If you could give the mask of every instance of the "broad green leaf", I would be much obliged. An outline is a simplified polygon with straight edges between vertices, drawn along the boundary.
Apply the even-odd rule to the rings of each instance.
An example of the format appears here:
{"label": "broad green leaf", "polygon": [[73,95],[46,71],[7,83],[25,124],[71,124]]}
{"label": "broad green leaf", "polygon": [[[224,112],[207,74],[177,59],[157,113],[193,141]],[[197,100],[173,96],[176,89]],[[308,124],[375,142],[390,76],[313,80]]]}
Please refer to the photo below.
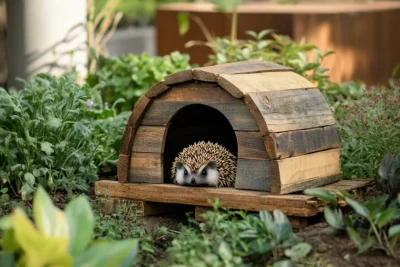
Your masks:
{"label": "broad green leaf", "polygon": [[10,215],[6,215],[0,218],[0,229],[4,231],[7,230],[12,229],[12,216]]}
{"label": "broad green leaf", "polygon": [[47,124],[51,127],[56,129],[60,127],[62,123],[62,120],[59,118],[50,118],[47,122]]}
{"label": "broad green leaf", "polygon": [[273,264],[272,267],[293,267],[297,266],[291,261],[289,260],[281,260],[283,261],[279,261]]}
{"label": "broad green leaf", "polygon": [[35,195],[33,202],[33,215],[34,219],[39,231],[44,234],[48,236],[61,237],[68,237],[68,224],[66,219],[64,213],[55,206],[52,202],[49,196],[43,188],[40,185]]}
{"label": "broad green leaf", "polygon": [[389,237],[391,238],[397,236],[395,237],[400,237],[400,225],[394,225],[390,227],[388,233]]}
{"label": "broad green leaf", "polygon": [[389,153],[387,153],[382,160],[380,164],[378,174],[379,172],[380,177],[386,180],[388,180],[388,173],[391,165],[393,161],[393,156]]}
{"label": "broad green leaf", "polygon": [[93,245],[88,249],[75,257],[74,266],[79,267],[102,267],[115,266],[126,267],[131,266],[137,255],[138,251],[138,239],[129,239],[120,241],[98,243]]}
{"label": "broad green leaf", "polygon": [[325,207],[324,210],[324,215],[326,220],[328,224],[337,229],[343,229],[344,225],[342,216],[328,207]]}
{"label": "broad green leaf", "polygon": [[93,234],[95,222],[92,210],[88,201],[84,196],[80,196],[69,203],[65,209],[65,214],[66,212],[69,228],[69,233],[70,241],[69,250],[72,255],[76,255],[82,252],[88,245],[93,238]]}
{"label": "broad green leaf", "polygon": [[3,266],[12,267],[16,266],[14,255],[12,252],[2,251],[0,253],[0,266]]}
{"label": "broad green leaf", "polygon": [[284,240],[289,236],[292,234],[293,230],[292,231],[292,226],[287,217],[279,210],[274,210],[273,214],[274,218],[274,222],[276,226],[276,236],[278,241],[280,241]]}
{"label": "broad green leaf", "polygon": [[308,189],[304,190],[304,193],[318,198],[335,206],[337,206],[337,201],[334,195],[329,192],[328,190],[318,188],[314,188],[312,189]]}
{"label": "broad green leaf", "polygon": [[394,209],[387,209],[383,211],[379,213],[378,213],[375,219],[375,224],[379,227],[377,228],[381,228],[383,227],[394,220],[396,218],[394,217],[396,210]]}
{"label": "broad green leaf", "polygon": [[51,155],[54,151],[53,146],[51,143],[47,142],[43,142],[42,144],[41,142],[41,150],[47,154],[47,155]]}
{"label": "broad green leaf", "polygon": [[23,184],[19,192],[20,193],[23,200],[25,200],[30,199],[32,194],[34,191],[34,190],[28,183],[24,183],[26,184]]}
{"label": "broad green leaf", "polygon": [[291,259],[293,261],[295,261],[303,258],[307,256],[310,251],[312,250],[312,246],[309,244],[304,242],[296,245],[289,249],[286,249],[285,251],[285,255]]}
{"label": "broad green leaf", "polygon": [[180,12],[179,14],[178,12],[178,17],[179,33],[181,36],[185,35],[188,31],[190,27],[189,16],[189,14],[184,12]]}
{"label": "broad green leaf", "polygon": [[24,174],[24,178],[27,183],[32,187],[35,185],[35,177],[32,173],[28,172]]}
{"label": "broad green leaf", "polygon": [[361,237],[359,233],[357,231],[350,227],[347,227],[346,230],[349,237],[358,248],[360,248],[361,247],[363,242]]}
{"label": "broad green leaf", "polygon": [[369,210],[364,206],[356,201],[346,197],[345,199],[348,204],[354,209],[356,213],[364,217],[365,218],[369,219]]}
{"label": "broad green leaf", "polygon": [[222,259],[225,260],[229,260],[233,257],[232,252],[229,246],[226,242],[222,241],[219,246],[218,248],[218,252]]}

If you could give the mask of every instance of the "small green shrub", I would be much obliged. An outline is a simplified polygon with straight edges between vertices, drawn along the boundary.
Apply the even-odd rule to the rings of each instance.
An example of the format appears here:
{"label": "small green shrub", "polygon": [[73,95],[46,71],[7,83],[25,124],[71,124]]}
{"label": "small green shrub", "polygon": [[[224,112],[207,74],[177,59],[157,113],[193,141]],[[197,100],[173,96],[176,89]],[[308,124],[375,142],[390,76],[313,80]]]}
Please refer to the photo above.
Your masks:
{"label": "small green shrub", "polygon": [[0,168],[1,188],[8,187],[14,194],[21,193],[23,198],[27,198],[39,184],[51,191],[61,189],[70,193],[74,190],[86,190],[89,184],[97,178],[97,167],[94,160],[100,152],[101,142],[94,137],[95,130],[93,124],[87,116],[88,104],[92,97],[92,93],[97,89],[86,85],[81,87],[75,84],[74,80],[67,77],[57,78],[44,75],[38,75],[30,82],[25,85],[24,90],[9,94],[4,89],[0,89]]}
{"label": "small green shrub", "polygon": [[[372,248],[376,241],[381,249],[385,250],[388,255],[395,256],[394,252],[394,248],[400,236],[400,225],[394,225],[400,218],[400,210],[399,205],[400,199],[400,195],[395,199],[385,209],[385,204],[388,199],[388,195],[384,195],[363,203],[356,202],[348,193],[341,191],[333,191],[339,198],[347,202],[349,206],[353,209],[354,213],[349,215],[345,215],[340,208],[334,195],[327,190],[321,189],[309,189],[304,191],[306,194],[314,196],[332,205],[333,209],[329,207],[324,207],[324,213],[327,223],[337,230],[346,231],[349,237],[357,247],[359,253],[366,252]],[[360,227],[356,228],[358,220],[366,221],[367,229]],[[359,223],[357,225],[364,225]]]}
{"label": "small green shrub", "polygon": [[121,98],[127,101],[120,106],[120,110],[131,110],[135,102],[149,89],[156,83],[164,79],[164,76],[183,70],[191,68],[188,55],[183,55],[178,52],[174,52],[169,55],[162,57],[151,57],[146,54],[138,55],[129,54],[120,56],[116,58],[110,58],[100,57],[98,60],[98,66],[96,72],[88,77],[87,82],[93,86],[97,84],[101,81],[105,83],[105,88],[102,93],[103,100],[111,104]]}
{"label": "small green shrub", "polygon": [[0,259],[0,266],[107,266],[131,266],[136,257],[138,249],[138,239],[129,239],[122,241],[99,241],[93,242],[94,225],[95,221],[89,202],[85,197],[81,196],[71,201],[66,207],[64,213],[55,206],[43,188],[39,186],[33,201],[33,216],[36,225],[35,227],[21,208],[16,208],[12,213],[1,218],[0,225],[2,232]]}
{"label": "small green shrub", "polygon": [[195,228],[184,227],[172,242],[172,246],[167,248],[168,258],[168,264],[174,264],[188,266],[242,266],[246,263],[260,263],[264,264],[268,261],[277,261],[281,258],[283,253],[294,262],[306,256],[310,252],[311,248],[307,243],[302,243],[300,239],[293,233],[291,224],[286,217],[279,210],[275,210],[272,215],[266,211],[260,211],[259,216],[253,215],[247,215],[242,212],[235,212],[229,211],[221,212],[217,210],[202,214],[205,222],[199,224],[195,222],[196,226]]}
{"label": "small green shrub", "polygon": [[373,87],[365,88],[364,97],[356,100],[349,101],[347,105],[343,105],[339,106],[336,112],[336,116],[339,123],[342,142],[342,168],[344,177],[348,178],[357,177],[377,177],[380,162],[386,153],[390,153],[394,154],[400,152],[400,84],[396,81],[391,81],[388,86]]}

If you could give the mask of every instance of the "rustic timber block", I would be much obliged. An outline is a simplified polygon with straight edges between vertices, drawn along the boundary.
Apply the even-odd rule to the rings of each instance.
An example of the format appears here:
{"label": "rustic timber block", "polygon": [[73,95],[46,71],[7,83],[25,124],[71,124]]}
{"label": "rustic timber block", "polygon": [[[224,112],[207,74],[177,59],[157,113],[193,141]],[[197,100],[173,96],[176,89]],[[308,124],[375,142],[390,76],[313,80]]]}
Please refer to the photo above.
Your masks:
{"label": "rustic timber block", "polygon": [[226,148],[237,160],[235,186],[236,190],[259,190],[276,194],[285,194],[302,190],[309,187],[329,184],[341,178],[340,165],[340,136],[330,108],[323,95],[312,83],[289,68],[275,63],[254,60],[223,64],[186,70],[171,74],[155,85],[140,99],[133,110],[122,139],[118,176],[121,183],[144,183],[151,184],[170,183],[174,180],[171,176],[173,163],[177,155],[186,147],[200,141],[217,143]]}

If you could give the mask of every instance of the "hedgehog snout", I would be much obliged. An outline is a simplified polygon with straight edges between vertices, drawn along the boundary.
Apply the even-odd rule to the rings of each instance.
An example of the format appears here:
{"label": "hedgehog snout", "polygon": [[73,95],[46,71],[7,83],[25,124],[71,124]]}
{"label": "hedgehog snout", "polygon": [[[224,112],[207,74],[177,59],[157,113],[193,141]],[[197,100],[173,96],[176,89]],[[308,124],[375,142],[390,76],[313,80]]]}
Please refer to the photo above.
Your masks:
{"label": "hedgehog snout", "polygon": [[197,184],[196,183],[196,179],[193,177],[192,176],[191,183],[193,185]]}

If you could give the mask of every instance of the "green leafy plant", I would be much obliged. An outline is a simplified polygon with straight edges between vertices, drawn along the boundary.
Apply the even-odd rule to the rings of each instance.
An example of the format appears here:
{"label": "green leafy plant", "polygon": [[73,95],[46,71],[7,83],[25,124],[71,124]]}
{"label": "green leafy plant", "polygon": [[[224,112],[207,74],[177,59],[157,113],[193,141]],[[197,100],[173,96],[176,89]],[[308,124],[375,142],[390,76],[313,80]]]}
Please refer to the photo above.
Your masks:
{"label": "green leafy plant", "polygon": [[[304,191],[306,194],[314,196],[332,205],[333,209],[329,207],[324,207],[324,213],[327,223],[337,230],[346,231],[349,237],[357,247],[359,253],[365,252],[372,248],[376,241],[379,248],[384,250],[389,255],[394,256],[394,248],[400,235],[400,225],[394,225],[400,217],[400,209],[399,207],[400,199],[394,199],[386,209],[385,204],[388,199],[388,195],[379,196],[376,199],[361,203],[351,198],[349,194],[341,191],[333,191],[339,199],[346,201],[349,206],[353,209],[354,213],[349,215],[345,215],[339,206],[335,196],[327,190],[318,189],[308,189]],[[365,221],[368,229],[355,229],[359,220]]]}
{"label": "green leafy plant", "polygon": [[111,105],[121,98],[127,101],[120,106],[120,110],[131,110],[135,102],[149,89],[157,82],[163,80],[164,76],[183,70],[191,68],[188,55],[183,55],[178,52],[174,52],[169,55],[162,57],[151,57],[146,54],[138,55],[129,54],[120,56],[116,58],[110,58],[100,57],[98,60],[98,67],[95,73],[87,78],[87,82],[93,86],[102,81],[106,86],[102,93],[103,99]]}
{"label": "green leafy plant", "polygon": [[310,252],[311,248],[308,244],[304,243],[293,233],[291,225],[287,218],[279,210],[275,210],[272,214],[266,211],[262,211],[257,215],[248,215],[243,212],[236,212],[224,210],[222,213],[218,208],[221,203],[215,202],[215,210],[203,214],[204,223],[194,223],[198,226],[194,228],[183,227],[178,235],[172,242],[172,246],[167,248],[168,258],[168,264],[179,264],[187,266],[192,266],[202,262],[204,266],[242,266],[247,262],[257,262],[278,261],[284,254],[293,261],[297,261],[304,257]]}
{"label": "green leafy plant", "polygon": [[384,184],[385,192],[389,194],[391,199],[395,198],[400,192],[400,153],[396,156],[391,155],[393,154],[387,153],[381,162],[379,168],[379,175],[381,179],[381,184]]}
{"label": "green leafy plant", "polygon": [[24,199],[28,198],[39,184],[49,190],[54,191],[59,189],[65,190],[71,194],[73,190],[86,190],[89,183],[97,179],[97,167],[94,159],[100,154],[101,141],[94,137],[94,127],[91,121],[87,116],[87,112],[93,93],[98,87],[91,88],[87,85],[78,86],[73,79],[66,77],[57,78],[45,75],[38,75],[33,80],[26,84],[23,90],[9,94],[4,89],[0,89],[0,168],[1,188],[8,187],[15,194],[21,193]]}
{"label": "green leafy plant", "polygon": [[36,227],[21,208],[16,208],[12,213],[1,218],[0,223],[0,228],[3,232],[1,243],[0,262],[2,266],[125,266],[130,266],[136,257],[138,249],[138,239],[129,239],[122,241],[93,241],[94,217],[88,201],[85,197],[81,196],[71,201],[66,207],[64,212],[58,209],[53,203],[43,188],[39,186],[33,201],[33,216]]}
{"label": "green leafy plant", "polygon": [[365,88],[363,97],[359,99],[349,101],[346,105],[339,106],[336,111],[336,118],[339,123],[340,133],[342,141],[342,169],[344,177],[348,178],[357,177],[373,177],[377,178],[379,165],[385,154],[390,153],[394,154],[400,152],[400,86],[398,81],[394,80],[390,80],[388,86],[376,86]]}

